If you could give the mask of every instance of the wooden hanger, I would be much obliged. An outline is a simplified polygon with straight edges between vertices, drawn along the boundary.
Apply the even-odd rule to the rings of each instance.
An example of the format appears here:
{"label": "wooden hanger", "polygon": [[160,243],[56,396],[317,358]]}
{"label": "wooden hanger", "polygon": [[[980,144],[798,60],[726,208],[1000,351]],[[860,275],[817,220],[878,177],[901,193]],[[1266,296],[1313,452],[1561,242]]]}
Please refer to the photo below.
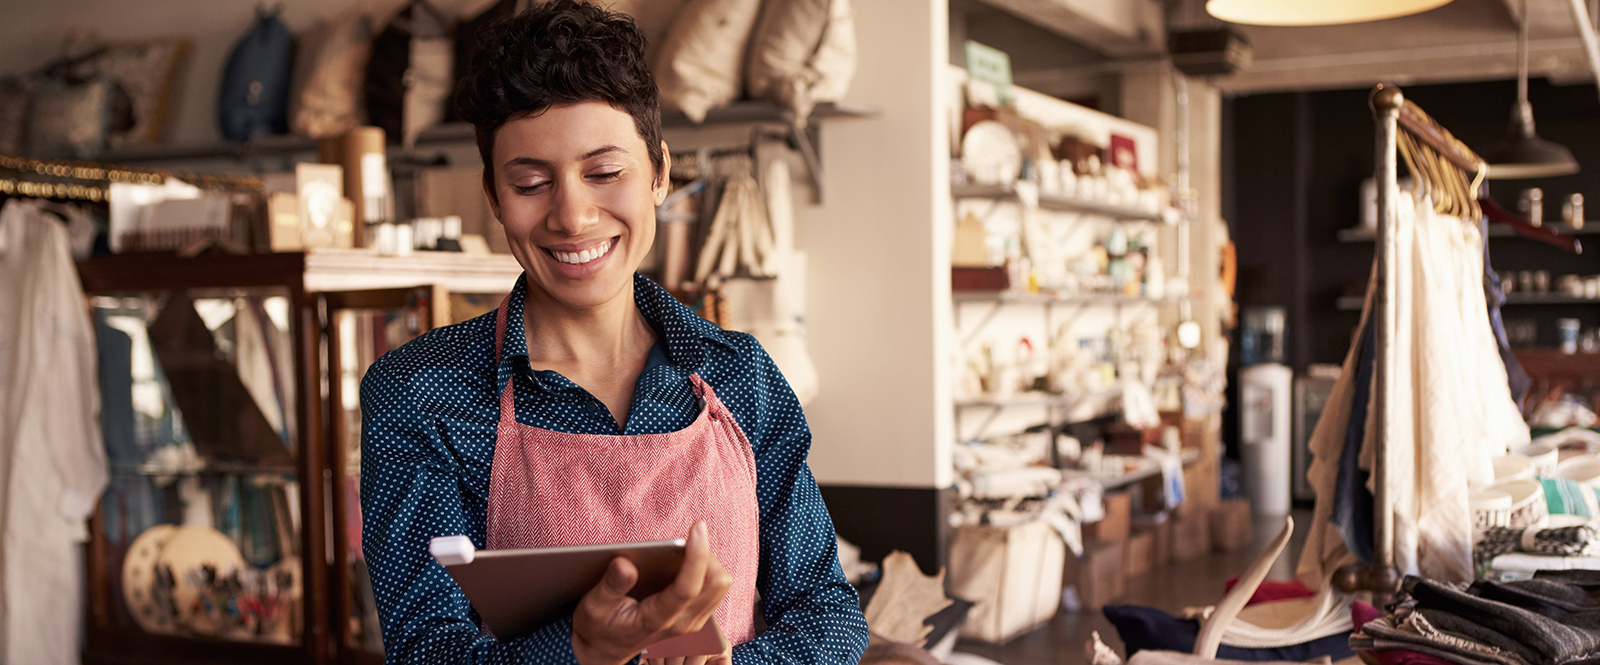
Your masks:
{"label": "wooden hanger", "polygon": [[1486,193],[1477,198],[1477,202],[1485,217],[1492,221],[1508,225],[1517,235],[1540,241],[1576,254],[1582,254],[1581,242],[1575,237],[1558,233],[1547,227],[1535,226],[1526,220],[1505,209]]}

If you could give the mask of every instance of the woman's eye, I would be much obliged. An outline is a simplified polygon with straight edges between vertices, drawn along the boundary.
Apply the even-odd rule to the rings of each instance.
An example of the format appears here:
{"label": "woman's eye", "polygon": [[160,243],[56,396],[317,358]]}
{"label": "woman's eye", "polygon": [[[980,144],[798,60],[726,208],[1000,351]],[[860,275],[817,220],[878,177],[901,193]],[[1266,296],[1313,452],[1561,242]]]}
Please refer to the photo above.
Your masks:
{"label": "woman's eye", "polygon": [[512,187],[515,192],[520,195],[530,194],[545,188],[551,181],[538,181],[527,185],[521,185],[513,184]]}
{"label": "woman's eye", "polygon": [[610,181],[619,178],[621,174],[621,170],[617,170],[615,171],[597,173],[590,176],[593,179],[604,181]]}

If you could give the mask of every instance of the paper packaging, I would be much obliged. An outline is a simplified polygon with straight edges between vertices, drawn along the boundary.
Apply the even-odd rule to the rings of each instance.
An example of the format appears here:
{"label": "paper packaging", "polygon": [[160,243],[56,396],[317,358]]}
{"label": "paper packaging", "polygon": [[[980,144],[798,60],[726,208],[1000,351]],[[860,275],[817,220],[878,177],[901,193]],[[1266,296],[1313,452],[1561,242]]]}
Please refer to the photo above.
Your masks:
{"label": "paper packaging", "polygon": [[[1156,549],[1156,536],[1153,531],[1146,529],[1133,532],[1125,543],[1124,572],[1128,578],[1149,573],[1157,563],[1155,559]],[[1165,561],[1161,560],[1158,564],[1165,565]]]}
{"label": "paper packaging", "polygon": [[1253,525],[1251,505],[1246,499],[1227,499],[1219,502],[1210,513],[1210,537],[1214,550],[1222,552],[1234,552],[1247,549],[1251,543]]}
{"label": "paper packaging", "polygon": [[1083,533],[1086,541],[1095,542],[1123,542],[1129,537],[1131,512],[1131,494],[1127,492],[1106,493],[1103,498],[1105,516],[1100,520],[1084,525]]}
{"label": "paper packaging", "polygon": [[343,187],[343,170],[339,165],[302,162],[296,165],[296,177],[299,218],[301,222],[302,242],[305,248],[353,247],[353,235],[352,204],[340,194]]}

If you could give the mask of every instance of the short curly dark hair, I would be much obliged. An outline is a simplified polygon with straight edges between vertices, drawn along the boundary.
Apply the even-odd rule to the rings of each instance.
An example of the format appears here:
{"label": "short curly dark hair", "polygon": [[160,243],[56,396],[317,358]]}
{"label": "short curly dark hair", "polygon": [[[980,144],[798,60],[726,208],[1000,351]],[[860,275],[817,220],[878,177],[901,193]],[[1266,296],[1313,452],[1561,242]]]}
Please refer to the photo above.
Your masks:
{"label": "short curly dark hair", "polygon": [[456,88],[457,115],[474,126],[478,148],[484,165],[484,185],[494,193],[492,150],[496,131],[510,120],[542,113],[553,106],[601,100],[632,117],[639,136],[643,139],[657,178],[661,177],[663,162],[659,93],[645,58],[646,38],[630,17],[577,0],[552,0],[492,23],[481,32],[467,74]]}

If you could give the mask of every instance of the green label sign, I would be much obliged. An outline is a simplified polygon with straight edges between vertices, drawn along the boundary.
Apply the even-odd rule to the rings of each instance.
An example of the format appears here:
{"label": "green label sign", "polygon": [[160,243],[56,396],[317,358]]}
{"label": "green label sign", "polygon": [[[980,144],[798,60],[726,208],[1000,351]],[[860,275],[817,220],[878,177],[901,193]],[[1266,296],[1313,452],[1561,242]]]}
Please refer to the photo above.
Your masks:
{"label": "green label sign", "polygon": [[964,44],[966,68],[969,79],[986,83],[994,87],[999,103],[1003,106],[1011,105],[1010,88],[1012,84],[1011,67],[1008,55],[1004,52],[977,42],[968,40]]}

